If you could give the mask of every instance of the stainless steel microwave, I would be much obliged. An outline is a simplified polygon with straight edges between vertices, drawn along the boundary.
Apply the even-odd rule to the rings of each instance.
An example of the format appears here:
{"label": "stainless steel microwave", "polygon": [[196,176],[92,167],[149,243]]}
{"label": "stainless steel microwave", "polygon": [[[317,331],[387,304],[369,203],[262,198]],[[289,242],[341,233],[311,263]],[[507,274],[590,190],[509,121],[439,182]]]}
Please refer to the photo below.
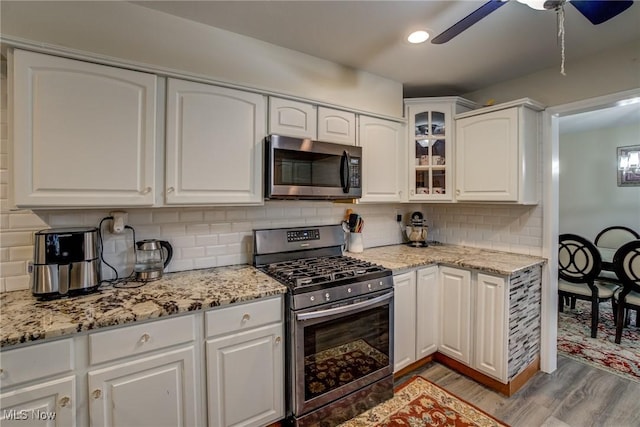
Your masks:
{"label": "stainless steel microwave", "polygon": [[362,151],[360,147],[276,135],[272,135],[266,138],[265,161],[265,198],[270,199],[319,199],[330,200],[360,198],[362,194],[361,174],[362,170]]}

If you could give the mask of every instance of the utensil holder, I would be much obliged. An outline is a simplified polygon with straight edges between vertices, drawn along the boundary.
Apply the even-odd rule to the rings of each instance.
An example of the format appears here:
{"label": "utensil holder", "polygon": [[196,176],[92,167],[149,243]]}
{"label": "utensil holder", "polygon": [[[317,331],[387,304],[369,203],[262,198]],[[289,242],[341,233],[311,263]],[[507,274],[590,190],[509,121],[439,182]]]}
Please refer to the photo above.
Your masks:
{"label": "utensil holder", "polygon": [[353,232],[349,233],[348,246],[348,251],[354,253],[361,253],[364,249],[363,244],[362,233]]}

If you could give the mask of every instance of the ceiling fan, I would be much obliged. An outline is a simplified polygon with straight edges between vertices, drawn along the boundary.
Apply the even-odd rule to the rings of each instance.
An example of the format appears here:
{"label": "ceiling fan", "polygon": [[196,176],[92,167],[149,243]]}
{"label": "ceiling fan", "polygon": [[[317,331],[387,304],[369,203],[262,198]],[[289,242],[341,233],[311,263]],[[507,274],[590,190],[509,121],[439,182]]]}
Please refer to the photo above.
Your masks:
{"label": "ceiling fan", "polygon": [[[621,13],[633,4],[633,0],[518,0],[518,2],[526,4],[534,9],[543,10],[560,10],[564,7],[565,3],[569,3],[574,7],[593,24],[597,25],[607,21]],[[432,44],[442,44],[449,41],[479,21],[505,4],[508,0],[490,0],[473,12],[431,40]]]}

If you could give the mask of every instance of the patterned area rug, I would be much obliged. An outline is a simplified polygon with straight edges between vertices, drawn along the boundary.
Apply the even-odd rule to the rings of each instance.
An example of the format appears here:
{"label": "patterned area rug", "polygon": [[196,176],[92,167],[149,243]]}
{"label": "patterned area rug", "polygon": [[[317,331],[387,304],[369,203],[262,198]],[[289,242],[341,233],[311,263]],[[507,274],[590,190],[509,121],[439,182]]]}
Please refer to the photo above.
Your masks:
{"label": "patterned area rug", "polygon": [[465,427],[470,426],[484,427],[495,426],[508,426],[489,415],[449,393],[436,385],[421,377],[415,376],[397,389],[393,398],[363,413],[347,422],[340,425],[340,427],[415,427],[438,426]]}
{"label": "patterned area rug", "polygon": [[640,382],[640,328],[635,326],[635,311],[631,316],[631,325],[623,329],[621,344],[615,344],[615,329],[612,310],[610,302],[600,303],[600,320],[596,339],[590,337],[591,311],[590,302],[577,300],[576,308],[572,310],[565,306],[564,312],[559,313],[558,326],[558,353],[573,359],[605,370],[633,381]]}

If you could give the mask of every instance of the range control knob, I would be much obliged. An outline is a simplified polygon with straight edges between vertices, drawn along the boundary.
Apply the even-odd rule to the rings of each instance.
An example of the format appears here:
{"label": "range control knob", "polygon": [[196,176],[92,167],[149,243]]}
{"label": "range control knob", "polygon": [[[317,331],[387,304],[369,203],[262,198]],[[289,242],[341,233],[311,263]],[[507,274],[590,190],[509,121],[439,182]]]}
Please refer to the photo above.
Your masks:
{"label": "range control knob", "polygon": [[372,289],[372,285],[369,283],[367,286],[370,291]]}
{"label": "range control knob", "polygon": [[352,291],[351,287],[350,289],[349,287],[347,290],[348,293],[351,293]]}
{"label": "range control knob", "polygon": [[330,300],[330,293],[326,292],[328,293],[325,293],[325,298],[327,301]]}
{"label": "range control knob", "polygon": [[310,301],[313,301],[311,302],[315,301],[315,297],[314,296],[310,296]]}

